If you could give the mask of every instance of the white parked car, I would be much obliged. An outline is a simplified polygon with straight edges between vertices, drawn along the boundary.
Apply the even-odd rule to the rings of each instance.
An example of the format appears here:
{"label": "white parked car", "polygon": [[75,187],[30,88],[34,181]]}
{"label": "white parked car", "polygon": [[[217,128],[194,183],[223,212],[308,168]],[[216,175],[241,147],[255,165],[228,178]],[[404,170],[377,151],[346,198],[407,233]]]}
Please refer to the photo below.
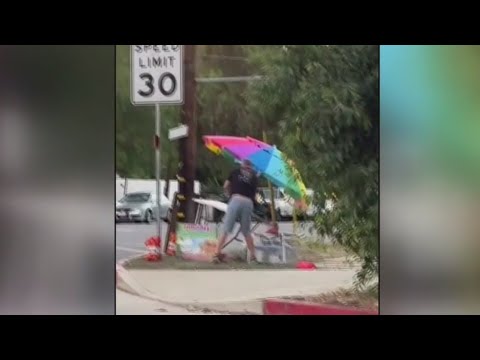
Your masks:
{"label": "white parked car", "polygon": [[[294,204],[294,200],[282,189],[274,189],[274,196],[275,208],[277,216],[279,220],[293,217]],[[258,192],[261,192],[264,197],[266,202],[269,204],[271,203],[270,192],[269,188],[260,188]],[[307,209],[306,214],[307,217],[313,217],[317,212],[316,207],[310,203]],[[313,190],[307,188],[307,194],[310,198],[314,195]]]}
{"label": "white parked car", "polygon": [[[125,195],[116,205],[116,221],[120,222],[124,221],[129,222],[129,221],[150,223],[156,219],[158,208],[157,209],[156,195],[150,192],[133,192]],[[160,218],[166,220],[171,207],[170,201],[161,193],[160,210]]]}

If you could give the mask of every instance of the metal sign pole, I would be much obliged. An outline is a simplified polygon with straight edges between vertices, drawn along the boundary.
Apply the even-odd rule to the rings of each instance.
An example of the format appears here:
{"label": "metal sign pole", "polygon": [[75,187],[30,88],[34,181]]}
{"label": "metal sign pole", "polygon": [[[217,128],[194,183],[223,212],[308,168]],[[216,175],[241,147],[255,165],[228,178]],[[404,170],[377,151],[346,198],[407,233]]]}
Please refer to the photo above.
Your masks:
{"label": "metal sign pole", "polygon": [[[160,140],[161,130],[161,105],[182,105],[184,102],[184,63],[183,59],[184,45],[130,45],[131,67],[130,94],[132,104],[136,106],[145,105],[155,105],[155,161],[156,183],[156,205],[157,209],[156,216],[158,237],[162,239],[161,201],[162,197],[161,186],[161,144]],[[165,255],[167,251],[167,239],[163,239],[163,243],[160,250],[160,255]],[[155,66],[151,67],[145,66],[148,64],[154,64],[160,61],[164,65],[160,67]],[[181,129],[179,136],[185,131]],[[163,52],[163,56],[158,54]]]}
{"label": "metal sign pole", "polygon": [[[161,154],[160,147],[161,121],[161,117],[160,104],[155,104],[156,114],[155,120],[156,148],[156,197],[157,207],[156,218],[158,234],[159,239],[162,239],[162,222],[160,214],[161,210]],[[163,239],[161,250],[162,257],[165,253],[166,239]]]}

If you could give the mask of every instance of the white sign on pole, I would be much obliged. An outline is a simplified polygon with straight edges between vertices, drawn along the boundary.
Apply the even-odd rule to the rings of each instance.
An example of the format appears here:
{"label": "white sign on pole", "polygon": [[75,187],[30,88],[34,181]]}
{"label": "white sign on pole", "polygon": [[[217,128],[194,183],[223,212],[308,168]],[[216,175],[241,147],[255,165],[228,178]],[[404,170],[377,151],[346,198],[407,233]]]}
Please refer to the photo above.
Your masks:
{"label": "white sign on pole", "polygon": [[170,129],[169,132],[169,140],[176,140],[187,137],[188,135],[188,126],[184,125],[181,125],[181,126],[174,128]]}
{"label": "white sign on pole", "polygon": [[134,105],[152,105],[154,104],[177,105],[183,104],[184,100],[183,45],[131,45],[131,100]]}

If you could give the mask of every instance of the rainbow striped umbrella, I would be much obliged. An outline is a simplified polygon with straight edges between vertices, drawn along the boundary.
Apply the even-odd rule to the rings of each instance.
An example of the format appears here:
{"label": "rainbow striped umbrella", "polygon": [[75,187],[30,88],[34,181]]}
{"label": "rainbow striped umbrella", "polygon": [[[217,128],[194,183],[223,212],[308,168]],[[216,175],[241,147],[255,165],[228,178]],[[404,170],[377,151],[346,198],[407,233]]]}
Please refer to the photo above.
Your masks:
{"label": "rainbow striped umbrella", "polygon": [[279,150],[276,147],[250,137],[212,136],[204,136],[203,139],[205,144],[208,149],[218,155],[222,155],[236,162],[240,162],[246,159],[250,161],[256,171],[260,173],[273,184],[280,188],[284,188],[286,192],[296,200],[304,199],[306,195],[306,188],[299,173],[295,168],[293,163]]}

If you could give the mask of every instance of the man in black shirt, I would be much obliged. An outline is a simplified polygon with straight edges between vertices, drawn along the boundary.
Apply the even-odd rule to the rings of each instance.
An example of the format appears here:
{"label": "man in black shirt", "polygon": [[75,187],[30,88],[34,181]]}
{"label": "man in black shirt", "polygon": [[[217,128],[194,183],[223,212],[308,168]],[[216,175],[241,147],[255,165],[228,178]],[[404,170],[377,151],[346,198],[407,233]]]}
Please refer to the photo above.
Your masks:
{"label": "man in black shirt", "polygon": [[224,185],[224,189],[230,198],[227,211],[225,218],[223,233],[219,239],[217,247],[217,251],[214,261],[222,261],[225,255],[221,253],[227,237],[233,230],[236,220],[239,219],[241,227],[241,231],[245,238],[250,257],[250,261],[256,261],[254,244],[250,229],[251,229],[251,219],[253,211],[256,192],[258,184],[258,178],[253,169],[250,161],[244,160],[240,168],[233,171],[228,178]]}

